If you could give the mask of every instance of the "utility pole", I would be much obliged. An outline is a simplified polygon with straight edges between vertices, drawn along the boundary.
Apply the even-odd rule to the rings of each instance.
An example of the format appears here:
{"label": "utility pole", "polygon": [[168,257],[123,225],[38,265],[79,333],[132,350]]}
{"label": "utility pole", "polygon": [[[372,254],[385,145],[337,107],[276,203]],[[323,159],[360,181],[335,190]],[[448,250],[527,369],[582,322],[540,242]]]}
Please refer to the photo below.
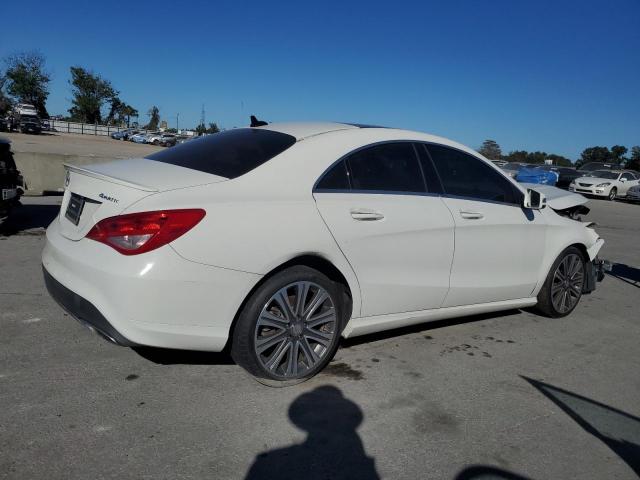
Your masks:
{"label": "utility pole", "polygon": [[179,113],[177,113],[176,116],[176,133],[179,133]]}
{"label": "utility pole", "polygon": [[204,129],[205,126],[205,111],[204,104],[202,104],[201,115],[200,123]]}

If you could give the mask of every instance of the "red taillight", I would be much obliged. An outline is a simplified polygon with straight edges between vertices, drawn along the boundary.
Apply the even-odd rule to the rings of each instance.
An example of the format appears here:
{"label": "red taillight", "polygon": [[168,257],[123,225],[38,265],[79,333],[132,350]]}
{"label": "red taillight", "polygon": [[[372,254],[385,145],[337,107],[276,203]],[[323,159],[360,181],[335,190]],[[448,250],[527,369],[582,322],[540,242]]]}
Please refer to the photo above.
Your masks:
{"label": "red taillight", "polygon": [[201,209],[183,209],[134,213],[106,218],[97,223],[89,232],[86,237],[99,242],[107,244],[122,254],[127,255],[141,254],[158,248],[178,238],[199,223],[205,215],[205,211]]}

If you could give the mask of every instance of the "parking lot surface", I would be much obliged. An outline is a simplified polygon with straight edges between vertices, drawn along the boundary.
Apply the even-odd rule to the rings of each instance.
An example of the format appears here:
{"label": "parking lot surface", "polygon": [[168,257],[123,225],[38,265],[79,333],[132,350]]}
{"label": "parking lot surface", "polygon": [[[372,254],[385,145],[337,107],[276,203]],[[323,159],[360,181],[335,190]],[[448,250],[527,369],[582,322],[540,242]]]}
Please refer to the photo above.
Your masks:
{"label": "parking lot surface", "polygon": [[0,478],[41,479],[135,478],[140,479],[344,478],[435,479],[507,478],[564,479],[631,479],[640,474],[640,205],[591,200],[589,218],[606,242],[600,255],[614,262],[614,268],[593,294],[584,297],[574,313],[565,319],[548,319],[520,310],[435,323],[346,341],[329,367],[317,377],[300,385],[281,389],[265,387],[248,376],[225,355],[150,349],[135,350],[110,345],[72,320],[46,295],[39,263],[45,227],[56,214],[60,197],[27,198],[0,235]]}

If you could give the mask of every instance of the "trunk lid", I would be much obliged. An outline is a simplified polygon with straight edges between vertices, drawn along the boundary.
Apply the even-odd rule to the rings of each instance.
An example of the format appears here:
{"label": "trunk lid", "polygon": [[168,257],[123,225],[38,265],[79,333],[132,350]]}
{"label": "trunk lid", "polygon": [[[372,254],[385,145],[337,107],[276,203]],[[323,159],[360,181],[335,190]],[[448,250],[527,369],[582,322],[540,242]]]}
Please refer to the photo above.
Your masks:
{"label": "trunk lid", "polygon": [[105,218],[121,214],[129,206],[147,196],[170,190],[219,182],[227,179],[222,177],[165,163],[140,158],[83,166],[65,165],[66,173],[65,190],[59,217],[61,234],[72,240],[81,240],[96,223]]}

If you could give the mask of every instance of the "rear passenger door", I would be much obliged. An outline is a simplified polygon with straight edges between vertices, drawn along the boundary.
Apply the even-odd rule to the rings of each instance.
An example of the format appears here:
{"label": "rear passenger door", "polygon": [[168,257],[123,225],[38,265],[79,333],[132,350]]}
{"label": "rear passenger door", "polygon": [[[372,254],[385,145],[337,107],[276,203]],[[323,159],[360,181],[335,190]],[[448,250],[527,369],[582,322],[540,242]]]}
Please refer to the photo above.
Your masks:
{"label": "rear passenger door", "polygon": [[395,142],[374,145],[359,150],[340,160],[321,177],[314,190],[314,197],[321,215],[357,275],[362,295],[362,317],[440,308],[449,288],[449,275],[453,256],[454,226],[452,216],[440,197],[439,183],[433,168],[424,172],[414,146],[411,142]]}
{"label": "rear passenger door", "polygon": [[540,211],[522,208],[522,192],[503,175],[484,161],[460,150],[441,145],[428,144],[423,147],[429,152],[444,187],[443,199],[455,221],[455,251],[450,282],[450,290],[442,306],[446,307],[477,304],[530,297],[531,293],[536,286],[545,243],[546,224]]}

